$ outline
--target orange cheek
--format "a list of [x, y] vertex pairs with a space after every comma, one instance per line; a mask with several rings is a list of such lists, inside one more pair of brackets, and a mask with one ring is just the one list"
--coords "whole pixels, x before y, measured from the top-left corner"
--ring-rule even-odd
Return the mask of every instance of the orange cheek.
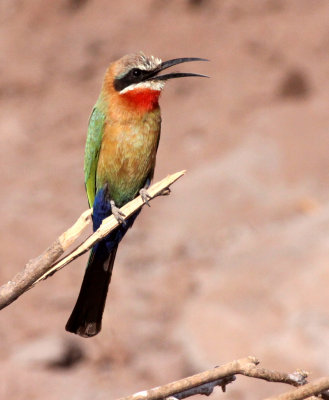
[[137, 109], [142, 112], [151, 111], [159, 107], [158, 100], [161, 92], [156, 90], [144, 89], [136, 89], [127, 92], [121, 95], [125, 102], [136, 110]]

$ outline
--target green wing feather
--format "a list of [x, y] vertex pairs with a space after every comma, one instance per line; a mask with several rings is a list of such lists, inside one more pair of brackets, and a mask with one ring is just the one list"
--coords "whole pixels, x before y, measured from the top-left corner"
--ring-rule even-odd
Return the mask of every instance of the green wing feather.
[[84, 166], [85, 184], [89, 205], [91, 208], [94, 202], [96, 191], [96, 177], [97, 167], [99, 155], [105, 123], [106, 117], [105, 113], [101, 111], [100, 107], [96, 104], [92, 112], [89, 122], [85, 152]]

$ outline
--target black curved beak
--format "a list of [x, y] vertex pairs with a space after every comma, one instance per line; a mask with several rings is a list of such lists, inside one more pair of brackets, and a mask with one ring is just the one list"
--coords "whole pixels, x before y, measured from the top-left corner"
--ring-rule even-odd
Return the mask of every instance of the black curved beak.
[[207, 59], [194, 57], [190, 57], [188, 58], [179, 58], [166, 61], [161, 63], [160, 66], [153, 71], [152, 72], [151, 76], [149, 75], [146, 80], [166, 80], [175, 78], [188, 77], [192, 76], [193, 77], [204, 77], [209, 78], [209, 76], [200, 74], [190, 73], [171, 73], [162, 75], [158, 75], [160, 72], [172, 66], [183, 63], [187, 62], [198, 61], [210, 61]]

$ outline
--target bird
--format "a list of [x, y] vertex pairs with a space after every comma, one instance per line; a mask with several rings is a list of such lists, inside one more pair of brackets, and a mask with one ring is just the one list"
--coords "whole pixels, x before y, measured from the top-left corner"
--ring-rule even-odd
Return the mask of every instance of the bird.
[[209, 61], [203, 58], [193, 57], [177, 58], [163, 62], [159, 57], [147, 56], [141, 52], [126, 55], [110, 64], [105, 74], [100, 94], [90, 116], [85, 149], [84, 168], [85, 185], [89, 206], [93, 208], [92, 219], [94, 232], [98, 229], [104, 218], [113, 214], [120, 224], [117, 229], [113, 231], [105, 238], [95, 244], [91, 250], [79, 295], [74, 308], [65, 326], [66, 330], [86, 338], [94, 336], [100, 332], [105, 304], [119, 242], [134, 222], [140, 210], [125, 220], [120, 208], [140, 194], [145, 204], [150, 198], [147, 191], [154, 174], [156, 155], [159, 143], [161, 126], [161, 116], [159, 104], [159, 98], [166, 82], [171, 79], [185, 77], [207, 77], [200, 74], [175, 72], [160, 75], [161, 71], [178, 64], [194, 61]]

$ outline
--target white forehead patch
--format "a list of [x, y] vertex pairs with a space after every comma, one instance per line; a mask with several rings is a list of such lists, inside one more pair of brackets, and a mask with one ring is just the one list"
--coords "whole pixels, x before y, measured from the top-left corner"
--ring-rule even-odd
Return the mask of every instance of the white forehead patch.
[[152, 70], [158, 67], [162, 62], [163, 61], [159, 58], [152, 56], [147, 57], [143, 52], [140, 52], [137, 60], [136, 67], [143, 70]]
[[163, 81], [144, 81], [146, 82], [141, 82], [136, 84], [132, 84], [128, 86], [119, 92], [121, 94], [123, 94], [136, 89], [147, 89], [156, 91], [160, 91], [164, 88], [165, 84], [165, 82]]

